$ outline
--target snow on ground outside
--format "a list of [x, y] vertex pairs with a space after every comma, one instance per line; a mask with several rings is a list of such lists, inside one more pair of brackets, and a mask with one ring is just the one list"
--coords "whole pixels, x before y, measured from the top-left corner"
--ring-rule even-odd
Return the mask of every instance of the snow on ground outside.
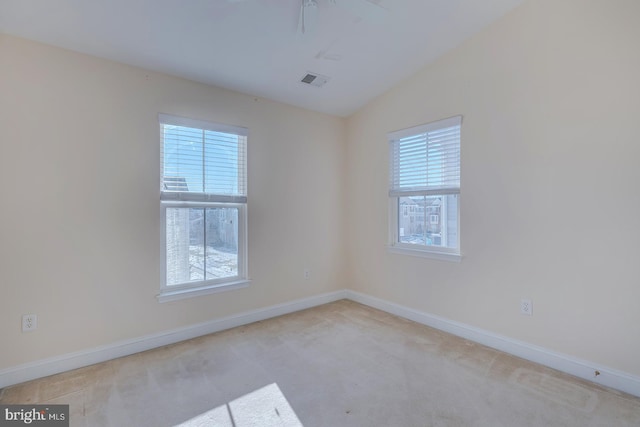
[[[207, 279], [221, 278], [235, 276], [238, 274], [237, 265], [237, 253], [227, 252], [209, 247], [207, 247], [207, 258], [206, 263], [207, 275]], [[204, 263], [203, 251], [203, 247], [199, 245], [190, 245], [189, 253], [190, 271], [191, 280], [203, 280]]]

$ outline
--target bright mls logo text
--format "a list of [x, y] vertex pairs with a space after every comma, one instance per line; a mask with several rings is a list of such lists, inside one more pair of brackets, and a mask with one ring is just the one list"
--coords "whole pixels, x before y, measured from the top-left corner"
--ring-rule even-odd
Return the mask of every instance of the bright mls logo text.
[[29, 425], [31, 424], [45, 426], [51, 426], [68, 425], [69, 405], [2, 405], [4, 419], [0, 421], [0, 425]]

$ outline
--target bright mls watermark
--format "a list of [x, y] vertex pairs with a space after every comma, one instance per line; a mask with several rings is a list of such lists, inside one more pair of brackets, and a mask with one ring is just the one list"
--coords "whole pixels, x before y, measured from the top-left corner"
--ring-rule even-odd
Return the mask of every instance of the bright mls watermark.
[[69, 427], [69, 405], [0, 405], [0, 427], [19, 426], [23, 426], [28, 425], [32, 426], [53, 427]]

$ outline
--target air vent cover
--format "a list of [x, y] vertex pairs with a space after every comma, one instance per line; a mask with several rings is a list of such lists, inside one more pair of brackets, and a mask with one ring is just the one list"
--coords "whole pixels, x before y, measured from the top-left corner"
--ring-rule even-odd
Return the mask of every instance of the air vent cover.
[[324, 76], [317, 73], [313, 73], [309, 72], [300, 80], [303, 83], [313, 86], [317, 87], [321, 87], [327, 83], [330, 79], [330, 77]]

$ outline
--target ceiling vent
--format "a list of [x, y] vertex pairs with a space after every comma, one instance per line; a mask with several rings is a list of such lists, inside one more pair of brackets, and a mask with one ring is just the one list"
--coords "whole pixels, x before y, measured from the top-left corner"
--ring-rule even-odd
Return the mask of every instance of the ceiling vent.
[[325, 85], [330, 79], [330, 77], [325, 76], [315, 73], [307, 73], [300, 81], [303, 83], [313, 86], [317, 87], [321, 87]]

